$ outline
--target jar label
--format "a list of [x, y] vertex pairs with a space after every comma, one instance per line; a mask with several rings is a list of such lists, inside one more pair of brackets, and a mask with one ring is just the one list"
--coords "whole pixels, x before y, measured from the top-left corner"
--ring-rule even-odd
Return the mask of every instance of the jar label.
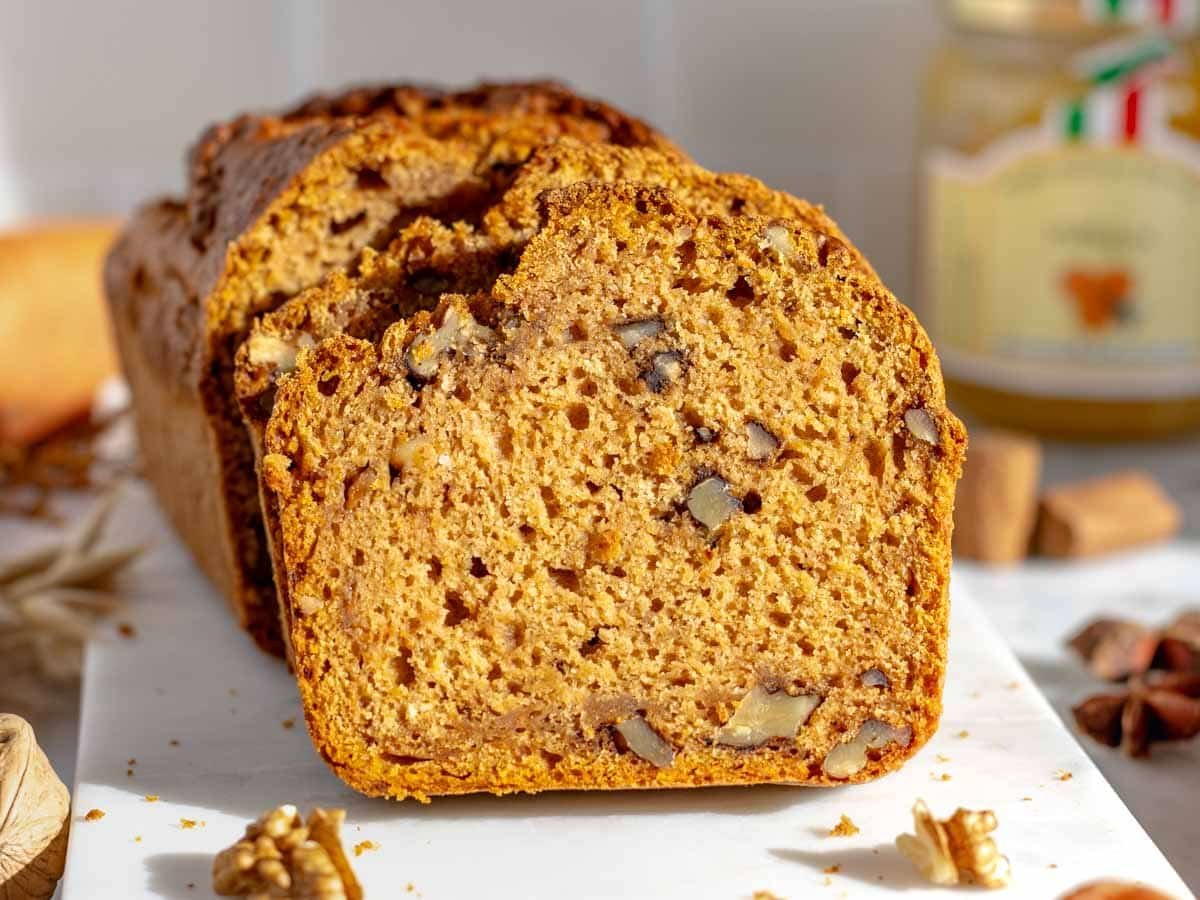
[[1162, 129], [1134, 144], [1128, 138], [1129, 123], [1115, 110], [1112, 121], [1092, 122], [1092, 131], [1105, 139], [1063, 141], [1062, 118], [1048, 116], [1044, 127], [1008, 136], [974, 157], [943, 149], [926, 158], [924, 273], [925, 318], [948, 375], [1003, 390], [1033, 395], [1149, 399], [1200, 394], [1200, 156], [1192, 142]]

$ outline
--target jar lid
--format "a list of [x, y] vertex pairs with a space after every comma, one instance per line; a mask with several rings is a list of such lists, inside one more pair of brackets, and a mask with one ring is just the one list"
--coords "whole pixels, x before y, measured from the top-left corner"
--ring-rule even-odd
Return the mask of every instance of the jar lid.
[[1103, 32], [1119, 32], [1142, 28], [1164, 29], [1174, 32], [1194, 32], [1200, 22], [1200, 2], [1196, 0], [945, 0], [949, 14], [957, 23], [970, 28], [1017, 33], [1060, 34], [1064, 35]]

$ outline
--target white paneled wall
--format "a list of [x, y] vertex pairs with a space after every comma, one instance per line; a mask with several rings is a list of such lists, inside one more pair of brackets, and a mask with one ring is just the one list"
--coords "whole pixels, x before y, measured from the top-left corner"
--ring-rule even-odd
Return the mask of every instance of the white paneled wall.
[[468, 81], [553, 75], [655, 121], [709, 166], [746, 171], [826, 204], [901, 295], [911, 281], [912, 183], [919, 73], [940, 36], [934, 0], [795, 0], [791, 3], [618, 0], [588, 4], [531, 0], [402, 3], [385, 0], [158, 0], [0, 0], [0, 226], [34, 216], [126, 210], [150, 193], [179, 190], [183, 149], [206, 123], [235, 111], [284, 103], [314, 89], [367, 80]]

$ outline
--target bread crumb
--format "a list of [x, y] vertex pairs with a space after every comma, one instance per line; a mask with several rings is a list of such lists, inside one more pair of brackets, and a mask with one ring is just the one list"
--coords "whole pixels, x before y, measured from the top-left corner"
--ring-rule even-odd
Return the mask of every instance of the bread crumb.
[[120, 636], [127, 639], [131, 639], [135, 637], [137, 633], [134, 626], [126, 622], [118, 623], [117, 629]]
[[1007, 688], [1010, 690], [1015, 690], [1020, 688], [1020, 683], [1017, 681], [1013, 681], [1007, 684]]
[[289, 730], [293, 729], [295, 725], [295, 718], [288, 718], [281, 721], [283, 729]]
[[153, 794], [148, 794], [144, 796], [144, 801], [150, 803], [158, 802], [160, 798], [159, 795]]
[[1049, 869], [1057, 869], [1058, 865], [1055, 863], [1051, 863], [1047, 865]]
[[947, 782], [953, 779], [949, 773], [940, 773], [940, 774], [931, 772], [930, 775], [931, 779], [936, 781]]
[[414, 884], [410, 882], [406, 886], [406, 892], [411, 893], [415, 890]]
[[1030, 802], [1034, 799], [1030, 796], [1024, 796], [1020, 798], [1023, 801]]
[[133, 777], [135, 771], [131, 768], [127, 768], [127, 769], [126, 773], [128, 777]]
[[1054, 773], [1054, 777], [1058, 780], [1064, 782], [1071, 780], [1073, 778], [1073, 774], [1067, 770], [1058, 770]]
[[824, 874], [835, 874], [840, 872], [841, 868], [839, 864], [834, 864], [823, 869]]
[[85, 821], [98, 821], [106, 815], [104, 811], [97, 808], [93, 808], [86, 813], [84, 817]]
[[168, 741], [170, 747], [176, 747], [180, 746], [180, 741], [176, 739], [172, 739]]
[[772, 892], [765, 890], [756, 890], [752, 896], [752, 900], [783, 900]]
[[132, 839], [136, 843], [141, 843], [142, 841], [142, 837], [141, 835], [137, 835]]
[[202, 827], [206, 824], [203, 820], [199, 821], [187, 818], [180, 818], [179, 822], [181, 829], [188, 830], [198, 827]]
[[969, 737], [969, 732], [965, 729], [959, 731], [956, 736], [961, 739]]
[[856, 825], [847, 815], [842, 814], [838, 823], [829, 831], [829, 836], [844, 837], [852, 836], [860, 833], [860, 829]]
[[936, 754], [935, 758], [937, 762], [945, 764], [951, 762], [951, 758], [942, 754]]
[[365, 840], [354, 845], [353, 852], [356, 857], [360, 856], [365, 852], [379, 849], [380, 845], [376, 842], [372, 840]]

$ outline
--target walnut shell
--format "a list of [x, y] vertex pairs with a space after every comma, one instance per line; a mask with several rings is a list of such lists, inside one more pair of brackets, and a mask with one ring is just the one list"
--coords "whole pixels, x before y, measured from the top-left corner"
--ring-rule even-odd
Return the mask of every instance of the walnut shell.
[[44, 900], [52, 895], [64, 869], [69, 829], [70, 793], [56, 774], [36, 741], [32, 727], [22, 718], [9, 714], [0, 714], [0, 900]]

